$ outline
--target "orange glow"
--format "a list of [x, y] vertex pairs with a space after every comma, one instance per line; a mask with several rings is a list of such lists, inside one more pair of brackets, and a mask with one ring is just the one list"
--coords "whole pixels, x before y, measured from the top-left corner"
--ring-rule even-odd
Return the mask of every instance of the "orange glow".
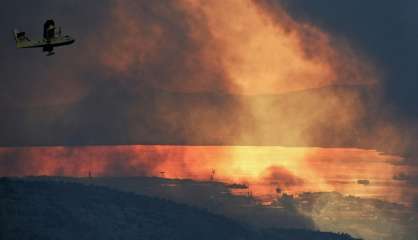
[[[403, 158], [387, 155], [383, 155], [373, 150], [350, 149], [336, 148], [332, 149], [318, 148], [234, 146], [152, 146], [135, 145], [131, 146], [55, 147], [9, 148], [0, 148], [0, 164], [5, 167], [0, 169], [0, 176], [45, 175], [86, 176], [90, 170], [94, 176], [161, 176], [162, 171], [167, 178], [188, 178], [207, 182], [215, 169], [214, 180], [232, 183], [245, 183], [249, 185], [249, 189], [256, 197], [273, 197], [277, 195], [276, 191], [277, 187], [288, 193], [297, 193], [305, 191], [338, 191], [343, 193], [364, 196], [376, 196], [393, 200], [401, 198], [401, 189], [397, 188], [393, 189], [393, 175], [401, 169], [395, 164]], [[355, 182], [360, 179], [370, 179], [371, 185], [366, 187]]]

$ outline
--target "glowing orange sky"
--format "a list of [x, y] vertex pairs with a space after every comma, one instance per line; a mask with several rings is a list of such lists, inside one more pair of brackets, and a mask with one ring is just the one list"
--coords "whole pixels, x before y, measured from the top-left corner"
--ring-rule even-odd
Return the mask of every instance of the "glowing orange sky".
[[[185, 66], [182, 73], [173, 72], [174, 84], [162, 84], [154, 79], [152, 85], [173, 90], [200, 91], [220, 91], [241, 94], [255, 94], [278, 93], [321, 87], [336, 84], [368, 84], [376, 82], [372, 66], [363, 57], [353, 53], [349, 46], [342, 43], [336, 44], [328, 34], [309, 24], [296, 22], [284, 12], [279, 10], [273, 13], [265, 10], [255, 1], [245, 0], [212, 1], [192, 0], [178, 0], [154, 9], [158, 15], [143, 19], [134, 12], [136, 5], [125, 1], [117, 1], [109, 25], [111, 36], [119, 35], [123, 38], [112, 38], [111, 48], [102, 54], [102, 63], [117, 74], [136, 73], [143, 71], [140, 66], [150, 63], [157, 64], [165, 63], [166, 58], [175, 56], [166, 54], [179, 46], [173, 45], [176, 37], [166, 22], [154, 18], [158, 17], [172, 19], [165, 8], [170, 7], [183, 14], [187, 21], [189, 32], [182, 33], [194, 44], [198, 46], [194, 51], [178, 54], [178, 60]], [[210, 89], [211, 85], [203, 81], [224, 81], [223, 89]], [[104, 39], [111, 37], [105, 34]]]
[[[398, 201], [401, 197], [400, 189], [394, 191], [390, 186], [390, 182], [394, 183], [392, 176], [405, 170], [396, 165], [402, 158], [396, 156], [384, 155], [373, 150], [330, 148], [266, 147], [238, 146], [155, 146], [133, 145], [130, 146], [55, 147], [9, 148], [0, 148], [0, 162], [4, 167], [0, 169], [1, 176], [47, 175], [86, 176], [90, 170], [94, 176], [113, 176], [117, 175], [134, 176], [160, 176], [164, 171], [164, 177], [173, 178], [189, 178], [197, 180], [209, 180], [212, 170], [215, 170], [215, 180], [233, 183], [247, 183], [255, 196], [274, 195], [277, 187], [287, 192], [296, 193], [306, 191], [337, 191], [349, 194], [364, 196], [377, 196]], [[356, 184], [357, 179], [367, 179], [371, 181], [371, 185], [367, 187]], [[7, 166], [8, 157], [13, 159], [14, 166]], [[335, 180], [345, 182], [350, 184], [336, 184]], [[373, 185], [384, 181], [386, 185]]]

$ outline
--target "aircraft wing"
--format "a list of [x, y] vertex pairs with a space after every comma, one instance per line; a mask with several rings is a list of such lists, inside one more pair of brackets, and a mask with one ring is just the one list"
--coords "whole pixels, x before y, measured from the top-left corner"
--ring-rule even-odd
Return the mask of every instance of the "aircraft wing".
[[74, 42], [74, 39], [68, 36], [64, 36], [60, 37], [55, 37], [51, 39], [48, 40], [50, 41], [42, 40], [35, 40], [35, 41], [27, 39], [17, 39], [16, 44], [17, 48], [32, 48], [45, 47], [49, 46], [52, 47], [64, 45]]
[[49, 40], [49, 44], [53, 46], [57, 46], [66, 45], [70, 43], [74, 42], [74, 39], [69, 36], [65, 35], [66, 36], [58, 36], [53, 38]]
[[46, 42], [42, 40], [38, 40], [34, 41], [30, 40], [25, 40], [23, 41], [17, 41], [16, 44], [17, 48], [32, 48], [43, 47], [47, 45], [47, 42]]

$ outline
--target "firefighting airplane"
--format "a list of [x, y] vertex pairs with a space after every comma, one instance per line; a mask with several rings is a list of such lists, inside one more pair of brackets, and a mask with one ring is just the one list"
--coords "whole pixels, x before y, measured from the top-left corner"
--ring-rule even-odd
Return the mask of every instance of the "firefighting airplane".
[[25, 32], [20, 32], [15, 29], [14, 34], [15, 39], [17, 48], [35, 48], [42, 47], [44, 52], [48, 52], [46, 56], [50, 56], [54, 54], [53, 49], [55, 47], [71, 44], [75, 42], [75, 39], [67, 35], [62, 36], [61, 32], [61, 28], [56, 29], [55, 23], [52, 19], [48, 19], [44, 24], [43, 36], [43, 40], [30, 40], [25, 34]]

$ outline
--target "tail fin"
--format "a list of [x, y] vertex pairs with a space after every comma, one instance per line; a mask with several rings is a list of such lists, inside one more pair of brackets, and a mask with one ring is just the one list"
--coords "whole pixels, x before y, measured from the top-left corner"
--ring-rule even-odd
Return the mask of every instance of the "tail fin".
[[16, 44], [17, 47], [21, 47], [21, 44], [25, 42], [29, 42], [30, 41], [28, 37], [25, 34], [25, 32], [20, 32], [19, 30], [15, 29], [14, 30], [14, 37]]

